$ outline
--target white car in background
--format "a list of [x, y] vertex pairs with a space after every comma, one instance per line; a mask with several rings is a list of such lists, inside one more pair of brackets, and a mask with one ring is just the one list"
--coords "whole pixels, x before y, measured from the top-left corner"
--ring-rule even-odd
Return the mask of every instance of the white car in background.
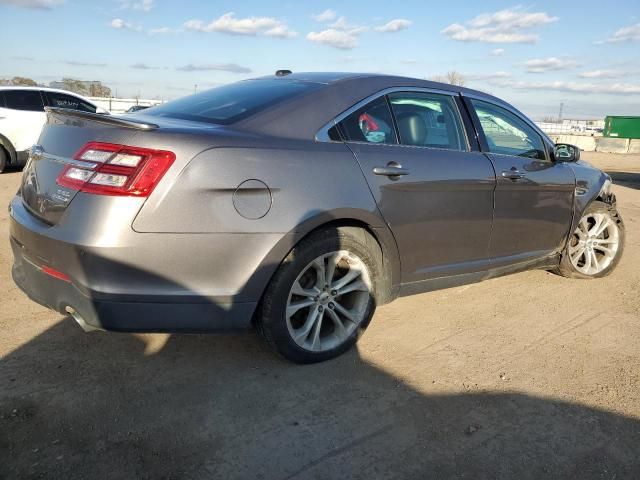
[[73, 109], [87, 112], [108, 114], [109, 112], [78, 95], [67, 91], [42, 87], [0, 86], [0, 174], [9, 165], [21, 166], [25, 164], [28, 157], [29, 150], [37, 141], [46, 119], [45, 106]]

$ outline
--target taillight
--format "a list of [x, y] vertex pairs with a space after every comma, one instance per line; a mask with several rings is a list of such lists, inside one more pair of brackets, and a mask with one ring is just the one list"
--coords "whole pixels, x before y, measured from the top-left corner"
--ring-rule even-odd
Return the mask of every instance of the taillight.
[[128, 196], [136, 196], [145, 197], [149, 195], [175, 160], [175, 154], [169, 151], [157, 150], [105, 143], [95, 142], [89, 142], [73, 157], [80, 162], [66, 165], [57, 178], [56, 182], [60, 185], [84, 192], [105, 195]]

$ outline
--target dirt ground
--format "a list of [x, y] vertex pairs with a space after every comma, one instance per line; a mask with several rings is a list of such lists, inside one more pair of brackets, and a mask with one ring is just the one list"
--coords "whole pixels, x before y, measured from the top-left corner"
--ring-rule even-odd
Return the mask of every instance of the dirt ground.
[[472, 285], [405, 298], [379, 309], [357, 349], [334, 361], [312, 366], [294, 366], [271, 354], [253, 334], [231, 336], [86, 334], [70, 319], [31, 303], [11, 282], [6, 205], [18, 186], [19, 172], [0, 175], [0, 382], [0, 478], [171, 479], [181, 478], [264, 479], [410, 478], [531, 479], [549, 478], [640, 479], [640, 155], [619, 156], [586, 152], [582, 157], [611, 172], [627, 232], [626, 254], [611, 277], [592, 281], [568, 280], [543, 271], [533, 271]]

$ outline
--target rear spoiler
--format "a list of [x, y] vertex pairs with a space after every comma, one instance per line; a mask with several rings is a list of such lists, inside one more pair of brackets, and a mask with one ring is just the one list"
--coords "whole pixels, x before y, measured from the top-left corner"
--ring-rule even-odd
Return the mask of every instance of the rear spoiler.
[[74, 117], [108, 125], [143, 130], [150, 130], [157, 129], [160, 127], [155, 124], [133, 119], [126, 119], [113, 115], [92, 113], [69, 109], [56, 107], [50, 107], [44, 107], [48, 117], [55, 116]]

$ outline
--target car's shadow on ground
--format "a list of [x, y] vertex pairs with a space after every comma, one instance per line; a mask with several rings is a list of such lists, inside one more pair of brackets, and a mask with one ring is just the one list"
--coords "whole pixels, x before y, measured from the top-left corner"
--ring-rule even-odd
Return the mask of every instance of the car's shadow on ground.
[[294, 366], [272, 355], [254, 335], [218, 336], [185, 335], [145, 338], [126, 334], [84, 333], [68, 317], [0, 360], [0, 478], [225, 478], [475, 478], [535, 479], [544, 478], [640, 478], [640, 420], [561, 401], [536, 398], [516, 393], [487, 392], [464, 395], [426, 395], [359, 357], [357, 349], [336, 360], [312, 366]]
[[640, 191], [640, 173], [629, 172], [611, 171], [605, 172], [610, 175], [614, 184], [618, 184], [626, 187], [635, 189]]

